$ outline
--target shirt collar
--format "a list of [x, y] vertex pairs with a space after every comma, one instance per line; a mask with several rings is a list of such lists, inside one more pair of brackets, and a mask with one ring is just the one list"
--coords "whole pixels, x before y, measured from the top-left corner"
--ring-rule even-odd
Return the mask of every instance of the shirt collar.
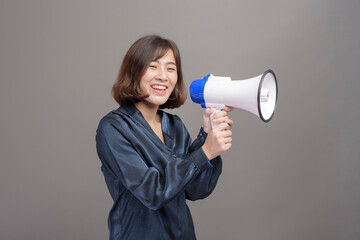
[[[115, 112], [120, 112], [126, 115], [132, 119], [133, 119], [136, 124], [140, 124], [144, 127], [153, 132], [153, 131], [150, 126], [145, 119], [142, 114], [136, 107], [134, 104], [127, 104], [119, 107]], [[170, 121], [169, 117], [166, 112], [162, 111], [163, 110], [158, 110], [158, 112], [162, 117], [162, 129], [164, 136], [165, 134], [166, 145], [170, 144], [169, 140], [170, 141], [172, 141], [172, 133], [170, 127]]]

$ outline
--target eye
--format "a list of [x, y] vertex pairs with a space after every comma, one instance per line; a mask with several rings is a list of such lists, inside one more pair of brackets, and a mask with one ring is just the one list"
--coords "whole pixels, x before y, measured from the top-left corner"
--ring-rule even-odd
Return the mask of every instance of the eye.
[[157, 66], [153, 64], [150, 64], [149, 67], [150, 68], [154, 70], [157, 69]]
[[173, 72], [171, 71], [176, 71], [176, 69], [174, 68], [168, 68], [168, 71]]

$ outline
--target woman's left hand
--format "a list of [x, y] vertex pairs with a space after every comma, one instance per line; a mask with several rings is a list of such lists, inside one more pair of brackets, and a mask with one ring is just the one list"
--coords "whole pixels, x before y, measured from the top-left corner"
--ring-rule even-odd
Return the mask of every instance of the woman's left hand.
[[[233, 122], [229, 117], [227, 113], [233, 111], [233, 108], [231, 107], [226, 106], [225, 109], [213, 115], [212, 120], [214, 124], [227, 123], [231, 129]], [[204, 131], [207, 133], [209, 133], [212, 128], [211, 125], [211, 121], [210, 119], [211, 115], [214, 111], [214, 109], [212, 108], [207, 108], [204, 113], [203, 115]]]

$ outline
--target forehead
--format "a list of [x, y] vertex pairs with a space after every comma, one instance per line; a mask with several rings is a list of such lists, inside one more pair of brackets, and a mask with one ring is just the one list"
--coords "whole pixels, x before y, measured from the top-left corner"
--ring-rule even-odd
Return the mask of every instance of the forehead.
[[159, 58], [151, 60], [153, 61], [161, 63], [172, 64], [176, 65], [176, 61], [173, 53], [170, 49], [165, 55]]
[[153, 60], [157, 60], [164, 57], [164, 56], [172, 58], [175, 60], [175, 56], [173, 50], [169, 47], [160, 47], [155, 50], [154, 55], [152, 59]]

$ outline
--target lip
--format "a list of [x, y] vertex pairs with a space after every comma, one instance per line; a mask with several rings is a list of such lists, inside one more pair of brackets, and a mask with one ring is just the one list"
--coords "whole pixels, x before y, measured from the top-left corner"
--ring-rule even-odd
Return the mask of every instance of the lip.
[[158, 84], [153, 84], [149, 86], [151, 87], [151, 89], [155, 92], [159, 94], [163, 94], [166, 93], [166, 92], [168, 88], [166, 85]]

